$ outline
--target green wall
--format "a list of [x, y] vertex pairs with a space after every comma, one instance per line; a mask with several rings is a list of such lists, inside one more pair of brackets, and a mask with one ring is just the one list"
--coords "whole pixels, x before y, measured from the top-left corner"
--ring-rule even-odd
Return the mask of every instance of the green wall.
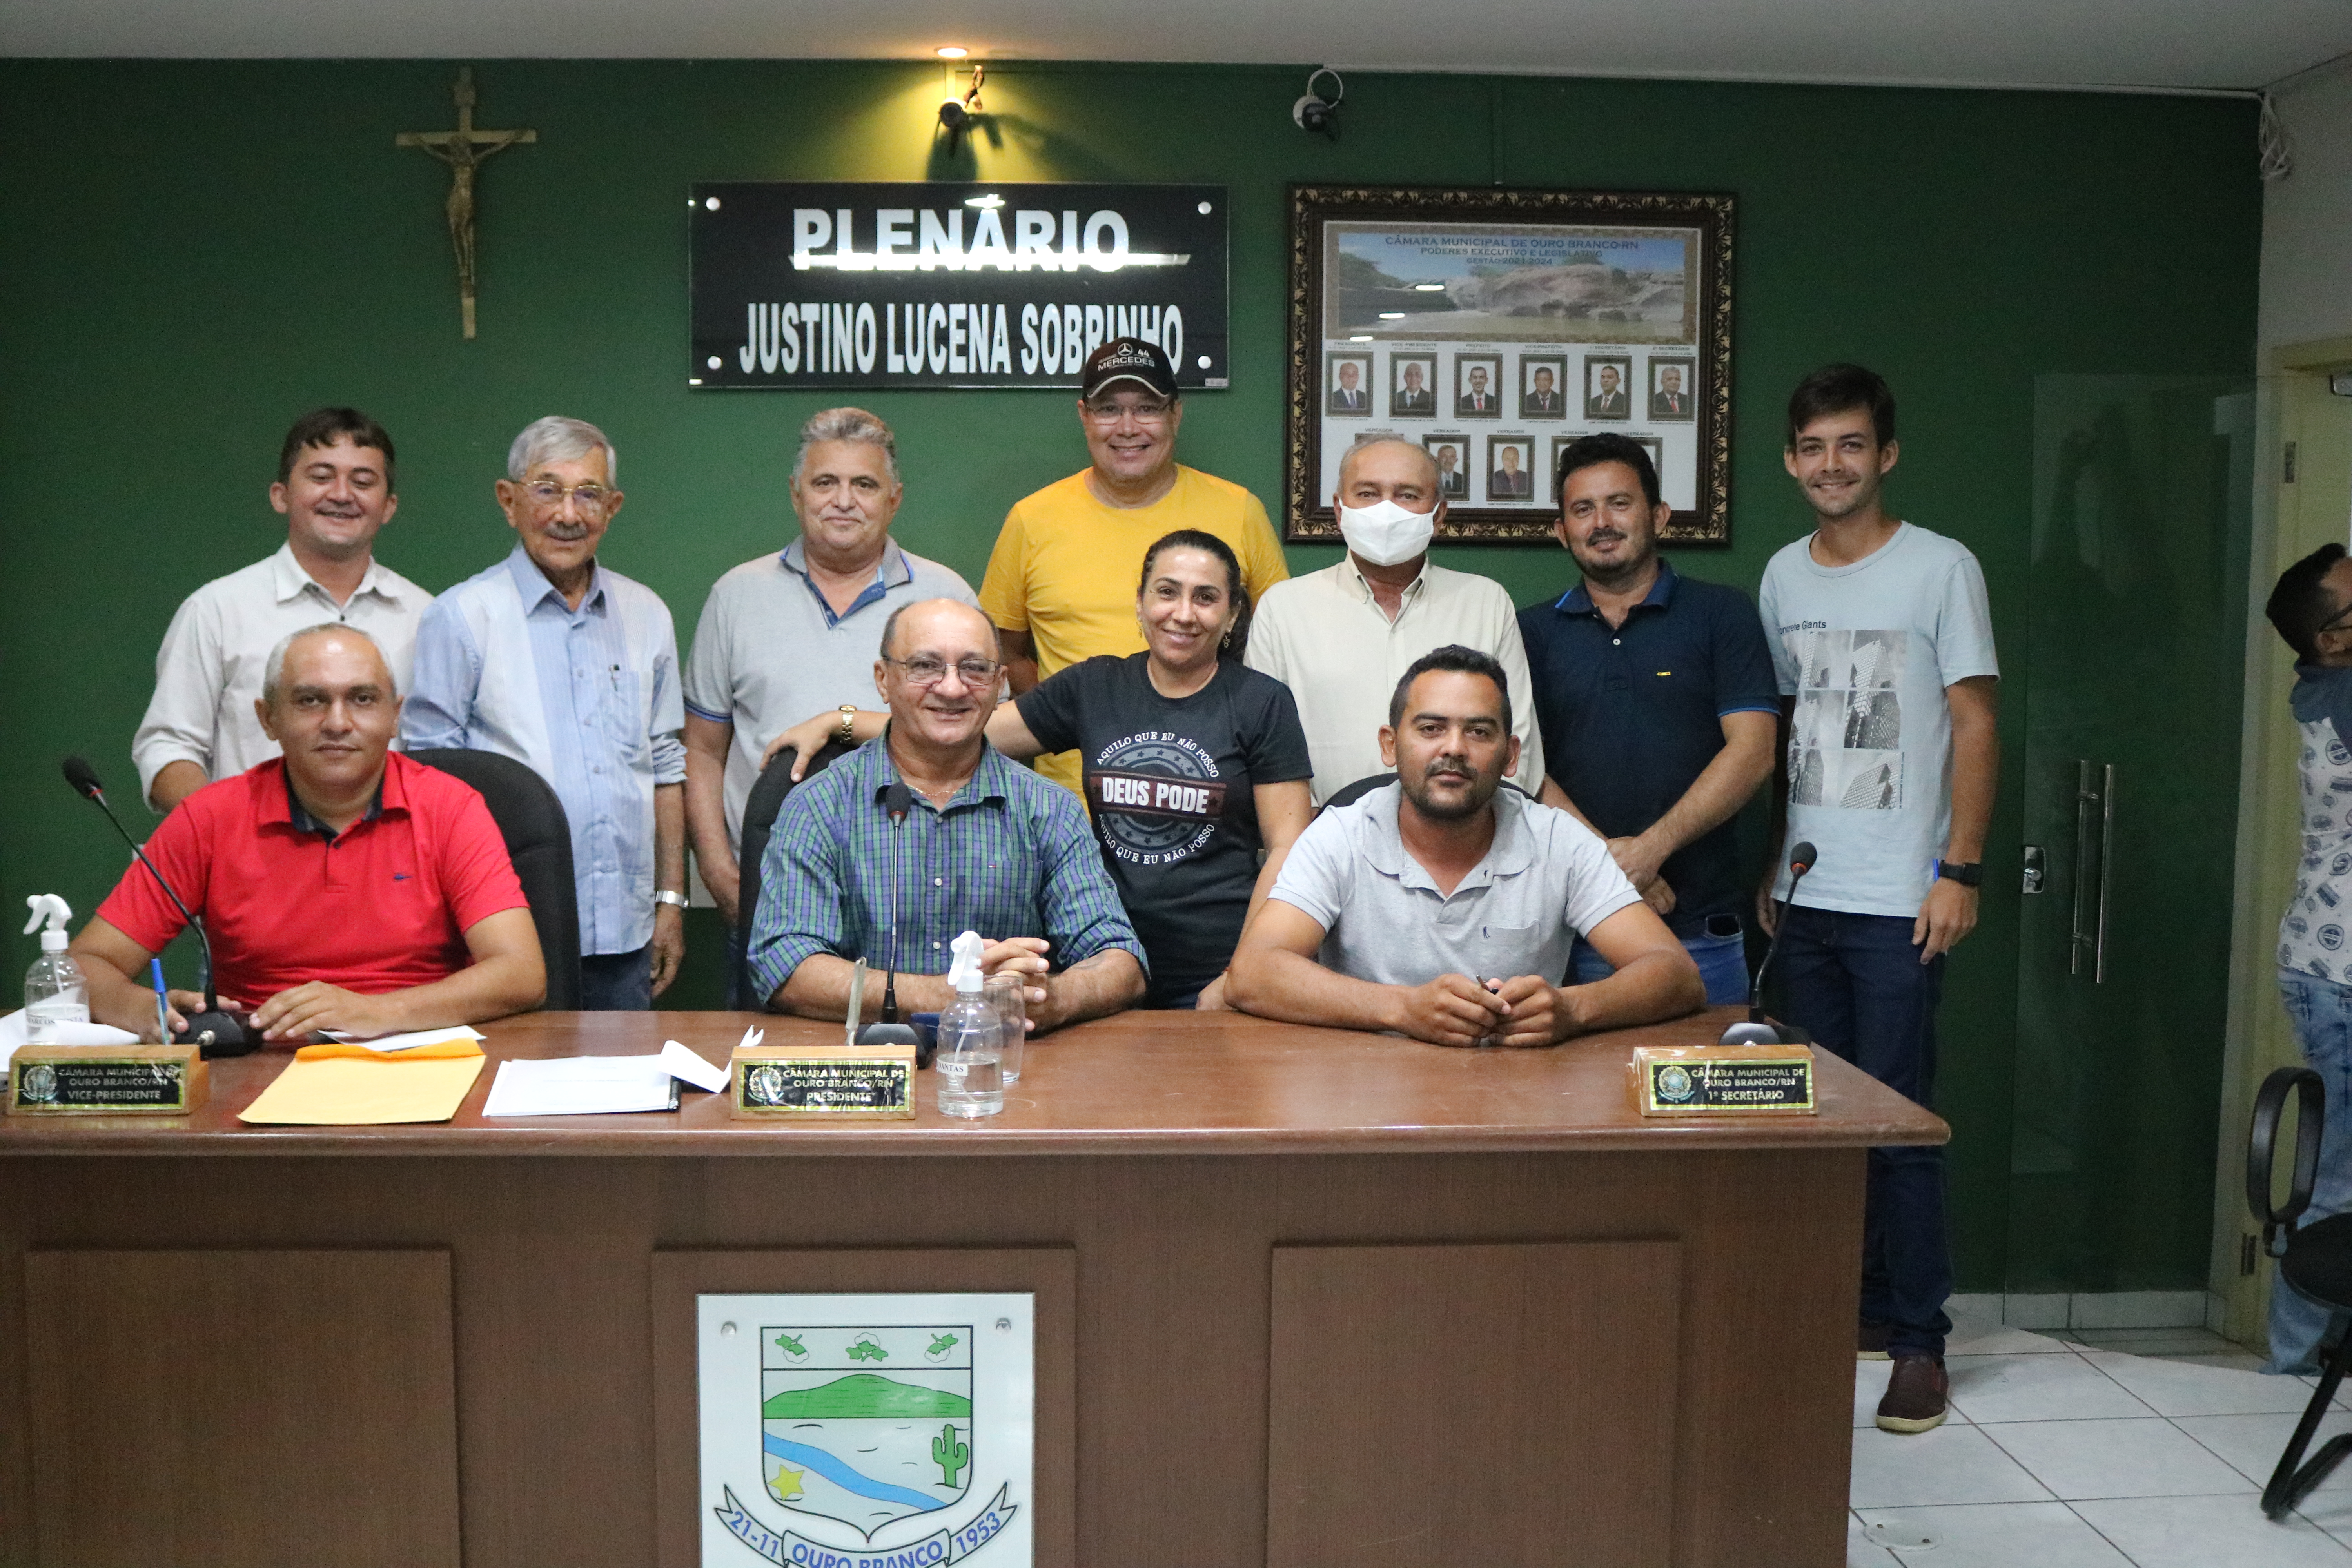
[[[402, 511], [381, 542], [392, 565], [437, 590], [506, 548], [489, 489], [513, 431], [548, 411], [593, 418], [615, 437], [631, 500], [606, 559], [667, 595], [688, 635], [705, 590], [724, 567], [783, 542], [791, 436], [816, 395], [690, 392], [684, 384], [686, 184], [700, 179], [982, 177], [1222, 182], [1232, 187], [1234, 389], [1189, 398], [1183, 456], [1274, 498], [1280, 477], [1284, 187], [1292, 181], [1683, 189], [1738, 195], [1734, 544], [1682, 564], [1752, 590], [1767, 556], [1805, 525], [1778, 460], [1778, 409], [1796, 377], [1830, 358], [1859, 358], [1888, 374], [1903, 402], [1902, 511], [1969, 543], [1984, 561], [2009, 678], [2008, 735], [2021, 715], [2033, 375], [2250, 372], [2260, 207], [2250, 105], [2209, 100], [1367, 74], [1352, 76], [1336, 145], [1289, 125], [1304, 68], [993, 65], [987, 131], [954, 160], [933, 153], [937, 66], [843, 63], [486, 63], [478, 122], [538, 129], [540, 143], [499, 155], [481, 181], [481, 338], [461, 342], [440, 207], [446, 171], [392, 135], [449, 123], [451, 64], [4, 62], [0, 63], [0, 552], [11, 611], [0, 627], [0, 913], [48, 889], [88, 909], [122, 858], [55, 773], [61, 752], [86, 750], [126, 804], [135, 794], [128, 754], [162, 628], [190, 587], [267, 553], [283, 534], [263, 495], [285, 424], [309, 405], [348, 401], [382, 418], [400, 442]], [[2005, 779], [1982, 928], [1954, 962], [1945, 1009], [1945, 1110], [1955, 1121], [1954, 1205], [1964, 1286], [1992, 1289], [2003, 1279], [2017, 937], [2015, 773]], [[908, 487], [899, 537], [976, 579], [1006, 503], [1083, 460], [1066, 393], [891, 394], [872, 402], [898, 429]], [[1522, 549], [1440, 551], [1444, 563], [1493, 574], [1524, 602], [1564, 585], [1559, 554]], [[715, 943], [702, 921], [689, 988], [709, 994]], [[1323, 547], [1291, 552], [1301, 570], [1333, 559]]]

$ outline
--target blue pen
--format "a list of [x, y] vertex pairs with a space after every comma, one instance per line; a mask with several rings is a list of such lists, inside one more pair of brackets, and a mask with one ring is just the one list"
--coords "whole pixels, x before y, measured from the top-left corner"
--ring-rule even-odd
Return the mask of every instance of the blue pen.
[[151, 958], [151, 977], [157, 1002], [159, 1032], [163, 1043], [170, 1043], [173, 1032], [170, 1026], [166, 987], [160, 957]]

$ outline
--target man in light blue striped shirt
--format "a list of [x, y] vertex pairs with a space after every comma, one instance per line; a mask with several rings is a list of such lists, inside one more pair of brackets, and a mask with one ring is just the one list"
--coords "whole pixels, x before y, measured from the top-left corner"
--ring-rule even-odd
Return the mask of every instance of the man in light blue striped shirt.
[[497, 497], [519, 541], [507, 558], [444, 593], [425, 610], [401, 731], [409, 750], [446, 747], [491, 751], [524, 762], [550, 783], [562, 803], [572, 833], [582, 942], [583, 1006], [593, 1009], [646, 1009], [676, 976], [684, 952], [684, 795], [683, 708], [672, 616], [652, 589], [598, 565], [594, 552], [622, 503], [614, 447], [596, 426], [551, 416], [530, 425], [515, 439]]

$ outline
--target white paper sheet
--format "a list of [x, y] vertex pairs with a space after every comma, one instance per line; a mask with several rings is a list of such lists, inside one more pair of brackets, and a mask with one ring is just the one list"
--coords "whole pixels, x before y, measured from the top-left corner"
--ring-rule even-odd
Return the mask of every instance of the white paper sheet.
[[730, 1068], [712, 1065], [678, 1041], [665, 1041], [663, 1050], [658, 1059], [675, 1078], [709, 1092], [722, 1092], [727, 1089], [730, 1076]]
[[[63, 1025], [52, 1043], [80, 1046], [126, 1045], [138, 1043], [137, 1036], [110, 1026], [89, 1023]], [[20, 1008], [0, 1017], [0, 1068], [5, 1068], [13, 1056], [16, 1047], [26, 1043], [26, 1028], [24, 1010]]]
[[660, 1056], [572, 1058], [547, 1059], [511, 1059], [501, 1063], [483, 1110], [485, 1117], [600, 1114], [667, 1110], [677, 1107], [676, 1081]]
[[379, 1052], [394, 1052], [456, 1040], [481, 1041], [486, 1037], [468, 1026], [459, 1026], [453, 1027], [416, 1031], [371, 1037], [346, 1031], [320, 1031], [322, 1037], [340, 1043], [357, 1043]]

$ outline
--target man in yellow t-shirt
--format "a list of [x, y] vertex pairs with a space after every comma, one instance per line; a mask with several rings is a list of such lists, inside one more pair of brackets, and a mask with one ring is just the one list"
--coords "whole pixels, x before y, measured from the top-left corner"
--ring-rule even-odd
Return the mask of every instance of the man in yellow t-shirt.
[[[1015, 695], [1068, 666], [1098, 655], [1130, 656], [1145, 647], [1135, 604], [1144, 554], [1151, 543], [1177, 529], [1199, 529], [1227, 542], [1240, 562], [1252, 604], [1289, 572], [1262, 502], [1240, 486], [1175, 462], [1175, 447], [1182, 412], [1172, 365], [1160, 347], [1140, 339], [1121, 337], [1097, 349], [1085, 364], [1078, 411], [1091, 461], [1088, 468], [1024, 498], [1011, 509], [993, 550], [979, 595], [980, 606], [994, 624]], [[1076, 792], [1081, 781], [1076, 752], [1038, 757], [1037, 771]]]

